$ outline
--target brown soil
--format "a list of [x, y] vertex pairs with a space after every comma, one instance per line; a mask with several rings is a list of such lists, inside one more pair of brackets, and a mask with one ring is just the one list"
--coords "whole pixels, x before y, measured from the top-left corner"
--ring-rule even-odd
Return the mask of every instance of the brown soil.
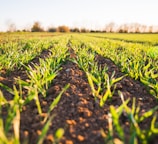
[[[117, 83], [116, 93], [114, 95], [111, 101], [108, 101], [103, 108], [100, 108], [98, 104], [94, 101], [94, 97], [92, 95], [90, 87], [88, 83], [86, 75], [77, 65], [70, 61], [68, 61], [62, 65], [62, 69], [52, 83], [48, 90], [46, 98], [40, 97], [41, 104], [43, 113], [47, 112], [50, 105], [54, 99], [59, 93], [64, 86], [69, 83], [71, 85], [66, 92], [62, 96], [60, 101], [57, 107], [50, 114], [56, 114], [49, 129], [48, 134], [44, 142], [47, 144], [52, 143], [54, 132], [59, 128], [64, 128], [65, 132], [63, 138], [61, 139], [60, 144], [103, 144], [104, 140], [101, 134], [100, 130], [103, 129], [106, 133], [108, 130], [108, 120], [109, 106], [111, 105], [118, 106], [122, 103], [120, 98], [117, 93], [117, 89], [118, 90], [122, 91], [125, 99], [135, 97], [138, 106], [138, 103], [141, 107], [141, 111], [142, 113], [149, 110], [157, 105], [155, 98], [148, 93], [145, 86], [144, 86], [139, 82], [132, 79], [128, 77], [123, 78], [120, 82]], [[34, 101], [23, 107], [23, 109], [21, 116], [20, 135], [22, 144], [25, 140], [30, 144], [36, 144], [37, 140], [43, 126], [42, 120], [44, 116], [39, 115]], [[108, 72], [110, 76], [113, 71], [117, 71], [115, 77], [123, 76], [124, 74], [120, 72], [117, 66], [110, 60], [97, 55], [96, 60], [100, 66], [108, 66]], [[26, 73], [23, 69], [23, 71], [16, 71], [12, 73], [9, 77], [4, 75], [0, 78], [0, 82], [2, 82], [10, 87], [14, 82], [14, 78], [19, 76], [23, 79], [27, 79]], [[151, 120], [147, 120], [141, 124], [141, 128], [146, 128], [150, 126]], [[127, 117], [121, 117], [121, 122], [126, 128], [127, 121]], [[4, 95], [8, 98], [6, 99], [11, 99], [12, 96], [5, 92]], [[150, 142], [156, 144], [156, 137]], [[125, 128], [128, 138], [129, 129]], [[3, 114], [6, 112], [4, 110]]]

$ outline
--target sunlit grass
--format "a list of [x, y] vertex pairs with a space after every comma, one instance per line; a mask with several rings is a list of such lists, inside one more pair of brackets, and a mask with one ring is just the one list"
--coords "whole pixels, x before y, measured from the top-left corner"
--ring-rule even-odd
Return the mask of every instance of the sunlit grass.
[[[13, 95], [13, 99], [9, 101], [6, 100], [5, 96], [0, 90], [0, 116], [4, 114], [2, 114], [4, 106], [7, 110], [7, 116], [5, 120], [2, 116], [0, 119], [0, 143], [5, 144], [11, 143], [16, 144], [20, 144], [20, 118], [23, 105], [29, 105], [30, 101], [35, 101], [39, 116], [43, 114], [43, 113], [40, 101], [40, 97], [47, 98], [47, 91], [51, 84], [58, 74], [60, 72], [62, 64], [68, 60], [75, 62], [85, 73], [95, 102], [99, 104], [100, 108], [104, 108], [106, 102], [113, 99], [113, 95], [118, 93], [122, 102], [122, 104], [117, 106], [117, 107], [111, 104], [109, 107], [108, 116], [108, 132], [101, 131], [106, 143], [126, 143], [137, 144], [140, 140], [143, 144], [147, 144], [152, 137], [158, 134], [157, 119], [157, 113], [158, 108], [157, 106], [143, 113], [140, 112], [141, 107], [137, 103], [135, 98], [124, 100], [124, 95], [116, 90], [116, 84], [128, 75], [135, 80], [138, 80], [144, 84], [151, 95], [158, 99], [158, 59], [157, 46], [154, 46], [158, 40], [152, 35], [144, 36], [144, 40], [141, 35], [132, 35], [127, 38], [126, 35], [111, 35], [95, 34], [91, 35], [89, 34], [83, 35], [73, 34], [58, 36], [52, 38], [53, 34], [41, 33], [16, 34], [10, 33], [12, 34], [5, 34], [0, 44], [0, 71], [5, 70], [11, 73], [16, 68], [20, 69], [22, 67], [26, 69], [28, 78], [27, 80], [22, 80], [18, 77], [15, 81], [18, 86], [14, 86], [11, 88], [4, 84], [0, 83], [0, 87]], [[51, 103], [45, 117], [41, 120], [44, 125], [37, 142], [38, 144], [42, 144], [44, 141], [50, 126], [55, 116], [51, 113], [58, 104], [64, 92], [71, 86], [67, 84]], [[122, 72], [127, 73], [124, 75], [116, 78], [115, 71], [109, 75], [107, 66], [102, 67], [97, 63], [96, 58], [98, 54], [103, 57], [111, 59], [118, 66]], [[39, 63], [28, 63], [45, 49], [49, 49], [50, 53], [47, 58], [39, 58]], [[59, 128], [55, 133], [53, 143], [59, 143], [65, 131], [63, 128]], [[120, 121], [123, 114], [126, 117], [128, 122], [129, 136], [128, 143], [127, 141], [126, 134], [124, 130], [125, 126]], [[150, 118], [151, 120], [148, 129], [141, 128], [140, 124]], [[72, 48], [77, 56], [74, 58], [69, 58], [69, 53], [68, 48]], [[23, 90], [27, 90], [27, 94], [25, 94], [25, 100], [23, 94]], [[109, 40], [104, 38], [109, 36]], [[127, 105], [131, 102], [132, 106]], [[120, 40], [113, 40], [117, 38]]]

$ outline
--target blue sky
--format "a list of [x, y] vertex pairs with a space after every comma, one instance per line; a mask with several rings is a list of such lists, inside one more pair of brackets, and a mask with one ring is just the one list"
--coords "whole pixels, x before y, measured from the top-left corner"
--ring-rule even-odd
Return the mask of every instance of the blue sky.
[[116, 24], [131, 23], [137, 22], [137, 23], [149, 25], [158, 25], [158, 0], [0, 0], [0, 30], [7, 30], [9, 25], [14, 23], [18, 29], [26, 28], [31, 27], [35, 21], [39, 21], [44, 28], [46, 28], [50, 26], [67, 25], [71, 27], [81, 27], [94, 28], [92, 29], [99, 28], [103, 28], [107, 24], [111, 22], [115, 22]]

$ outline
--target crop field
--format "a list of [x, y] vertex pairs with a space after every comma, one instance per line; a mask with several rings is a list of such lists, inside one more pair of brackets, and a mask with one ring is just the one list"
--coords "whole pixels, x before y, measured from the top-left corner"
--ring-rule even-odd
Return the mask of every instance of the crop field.
[[[104, 34], [99, 34], [100, 33], [96, 34], [93, 34], [94, 37], [98, 37], [110, 39], [117, 40], [121, 40], [121, 41], [137, 43], [148, 44], [158, 46], [158, 34], [141, 34], [137, 33], [131, 34], [125, 33], [127, 34], [123, 33], [107, 33], [103, 35]], [[90, 34], [91, 36], [93, 35], [91, 34]]]
[[22, 33], [0, 33], [0, 144], [94, 144], [158, 144], [158, 34], [121, 34], [99, 33], [33, 33], [26, 32]]

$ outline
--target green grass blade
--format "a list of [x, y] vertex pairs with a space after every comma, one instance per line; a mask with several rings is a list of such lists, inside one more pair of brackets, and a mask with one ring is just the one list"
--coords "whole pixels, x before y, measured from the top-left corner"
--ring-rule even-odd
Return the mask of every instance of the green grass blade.
[[1, 83], [0, 82], [0, 87], [4, 88], [4, 89], [13, 95], [14, 95], [14, 91], [12, 89], [5, 85]]
[[144, 113], [143, 115], [139, 117], [138, 122], [140, 122], [153, 115], [153, 114], [158, 108], [158, 106], [157, 106], [152, 109]]
[[9, 142], [7, 139], [6, 135], [5, 134], [3, 123], [3, 121], [1, 117], [0, 120], [0, 143], [3, 144], [8, 144]]
[[39, 137], [37, 144], [43, 144], [44, 139], [48, 131], [51, 124], [52, 120], [54, 117], [54, 115], [52, 115], [48, 120], [43, 128], [40, 136]]

